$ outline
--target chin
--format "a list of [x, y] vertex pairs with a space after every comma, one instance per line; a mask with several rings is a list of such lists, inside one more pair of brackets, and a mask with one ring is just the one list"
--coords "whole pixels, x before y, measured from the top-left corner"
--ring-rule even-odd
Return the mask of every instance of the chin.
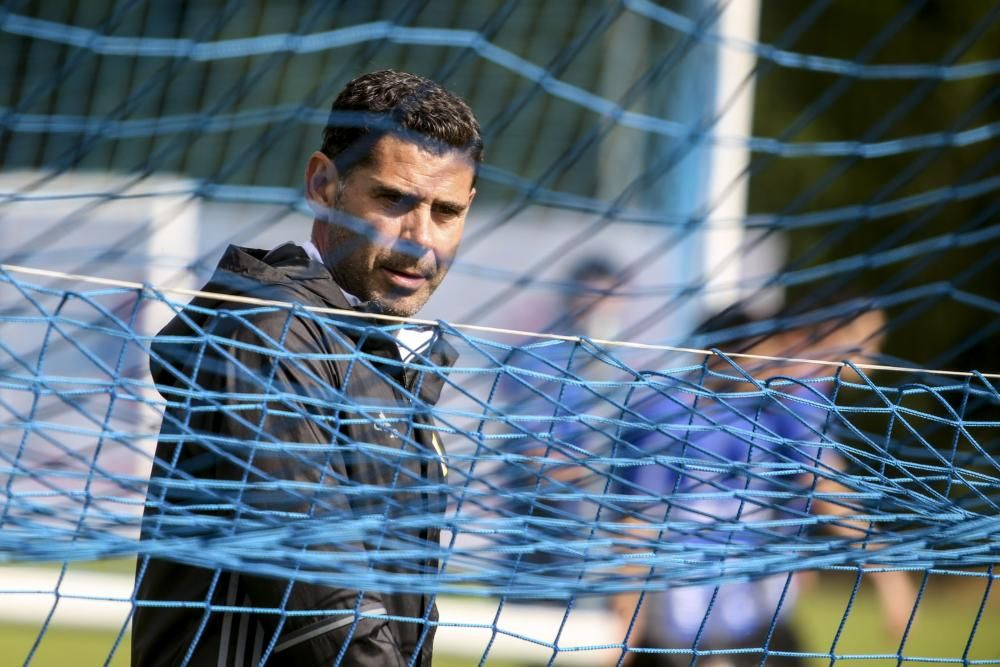
[[422, 301], [417, 304], [412, 303], [407, 300], [395, 299], [391, 300], [385, 299], [377, 298], [373, 300], [380, 305], [382, 314], [400, 317], [412, 317], [420, 310], [425, 301]]
[[417, 314], [427, 302], [430, 295], [422, 292], [424, 291], [419, 291], [415, 293], [403, 294], [376, 295], [373, 300], [381, 306], [384, 314], [400, 317], [411, 317]]
[[419, 313], [421, 307], [404, 307], [396, 306], [391, 308], [385, 313], [399, 317], [413, 317]]

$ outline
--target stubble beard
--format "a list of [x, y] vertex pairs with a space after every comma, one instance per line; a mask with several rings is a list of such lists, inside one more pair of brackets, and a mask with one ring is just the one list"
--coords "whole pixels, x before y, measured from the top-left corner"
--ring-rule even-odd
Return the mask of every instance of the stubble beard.
[[414, 292], [407, 292], [396, 296], [390, 291], [386, 293], [380, 293], [373, 289], [366, 295], [366, 299], [378, 308], [381, 313], [399, 317], [411, 317], [417, 314], [430, 298], [439, 283], [442, 276], [436, 274], [433, 278], [429, 279], [421, 288]]

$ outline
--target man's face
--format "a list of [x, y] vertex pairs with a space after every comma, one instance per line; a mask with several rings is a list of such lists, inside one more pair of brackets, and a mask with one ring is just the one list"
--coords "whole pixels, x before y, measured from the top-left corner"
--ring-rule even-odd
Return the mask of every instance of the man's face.
[[459, 246], [468, 209], [475, 195], [473, 187], [474, 167], [469, 158], [457, 150], [438, 155], [414, 143], [391, 135], [380, 138], [373, 147], [370, 160], [353, 168], [344, 179], [339, 179], [331, 161], [321, 153], [314, 154], [307, 169], [307, 194], [313, 202], [330, 209], [330, 222], [316, 221], [313, 230], [313, 239], [332, 275], [342, 289], [365, 301], [378, 301], [385, 313], [400, 316], [412, 316], [423, 306], [446, 275]]

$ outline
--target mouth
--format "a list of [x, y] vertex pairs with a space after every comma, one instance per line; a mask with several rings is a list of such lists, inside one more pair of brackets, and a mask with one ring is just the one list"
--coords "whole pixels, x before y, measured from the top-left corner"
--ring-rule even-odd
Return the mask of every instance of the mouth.
[[422, 286], [427, 281], [427, 277], [417, 271], [402, 269], [392, 269], [385, 266], [380, 269], [393, 285], [408, 290], [415, 290]]

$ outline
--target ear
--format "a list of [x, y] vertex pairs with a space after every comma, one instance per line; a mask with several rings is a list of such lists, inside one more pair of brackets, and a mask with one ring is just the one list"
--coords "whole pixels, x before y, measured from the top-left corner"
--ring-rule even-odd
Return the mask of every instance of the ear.
[[331, 159], [320, 151], [316, 151], [309, 158], [305, 172], [305, 193], [307, 201], [317, 217], [327, 218], [329, 209], [334, 206], [338, 180], [337, 169]]
[[467, 204], [467, 207], [471, 206], [475, 198], [476, 194], [476, 188], [472, 187], [470, 191]]

